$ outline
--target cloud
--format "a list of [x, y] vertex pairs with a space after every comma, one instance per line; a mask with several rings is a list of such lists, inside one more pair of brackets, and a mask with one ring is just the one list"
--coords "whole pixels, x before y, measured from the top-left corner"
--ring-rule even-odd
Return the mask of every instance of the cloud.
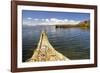
[[51, 20], [47, 19], [43, 19], [47, 22], [49, 22]]
[[54, 18], [51, 18], [50, 21], [53, 22], [58, 22], [58, 19]]
[[64, 19], [64, 22], [68, 22], [68, 19]]
[[70, 20], [68, 20], [67, 23], [71, 25], [74, 25], [80, 23], [80, 21]]
[[26, 19], [30, 20], [33, 18], [29, 17]]
[[36, 19], [35, 17], [34, 21], [38, 21], [37, 17]]
[[37, 18], [33, 19], [29, 17], [28, 16], [27, 20], [23, 20], [23, 24], [30, 25], [52, 25], [59, 24], [63, 24], [68, 25], [66, 24], [75, 25], [77, 24], [81, 21], [72, 20], [66, 19], [62, 19], [52, 18], [46, 19], [48, 18], [44, 19], [45, 18], [39, 19]]

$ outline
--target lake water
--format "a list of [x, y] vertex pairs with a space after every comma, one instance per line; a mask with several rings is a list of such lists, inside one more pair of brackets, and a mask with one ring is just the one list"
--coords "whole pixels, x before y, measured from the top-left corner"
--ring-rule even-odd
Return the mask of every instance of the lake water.
[[31, 57], [34, 51], [34, 49], [36, 49], [40, 36], [42, 30], [44, 30], [48, 33], [47, 34], [49, 41], [54, 48], [61, 53], [67, 57], [72, 60], [87, 59], [91, 58], [90, 57], [90, 31], [89, 29], [77, 28], [55, 28], [55, 26], [23, 26], [22, 31], [22, 56], [23, 60], [22, 58], [23, 62], [24, 62]]

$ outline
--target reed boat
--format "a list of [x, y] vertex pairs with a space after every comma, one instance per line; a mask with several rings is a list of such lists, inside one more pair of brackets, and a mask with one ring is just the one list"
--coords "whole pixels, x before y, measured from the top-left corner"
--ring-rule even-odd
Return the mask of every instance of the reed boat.
[[48, 61], [69, 61], [69, 59], [59, 52], [55, 50], [55, 49], [50, 43], [47, 36], [46, 32], [42, 31], [40, 36], [40, 40], [39, 41], [36, 49], [35, 49], [31, 58], [26, 61], [31, 62], [35, 62]]

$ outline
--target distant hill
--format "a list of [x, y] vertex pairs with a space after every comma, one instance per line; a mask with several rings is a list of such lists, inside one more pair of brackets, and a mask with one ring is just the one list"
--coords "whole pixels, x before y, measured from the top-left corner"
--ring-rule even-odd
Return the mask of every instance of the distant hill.
[[83, 21], [78, 24], [79, 27], [90, 27], [90, 20], [85, 20], [87, 21]]
[[55, 25], [57, 29], [58, 28], [66, 28], [79, 27], [84, 27], [89, 28], [90, 26], [90, 20], [86, 20], [81, 22], [80, 23], [75, 25], [69, 24], [66, 25], [64, 24], [65, 25], [61, 24]]

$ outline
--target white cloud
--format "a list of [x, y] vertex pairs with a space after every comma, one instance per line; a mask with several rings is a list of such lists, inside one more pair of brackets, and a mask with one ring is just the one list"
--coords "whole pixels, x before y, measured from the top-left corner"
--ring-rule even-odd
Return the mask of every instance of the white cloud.
[[37, 18], [33, 19], [29, 17], [29, 18], [26, 19], [28, 20], [23, 20], [23, 24], [30, 25], [50, 25], [59, 24], [63, 24], [68, 25], [66, 24], [74, 25], [78, 24], [80, 21], [73, 20], [63, 19], [52, 18], [48, 19], [45, 19], [41, 18], [43, 19], [39, 19]]
[[74, 25], [79, 23], [81, 21], [69, 20], [69, 24]]
[[33, 20], [38, 21], [37, 17], [36, 19]]
[[33, 18], [29, 17], [26, 19], [30, 20]]
[[54, 18], [51, 18], [50, 21], [53, 22], [58, 22], [58, 19]]
[[68, 19], [64, 19], [64, 22], [68, 22]]
[[46, 23], [47, 22], [51, 21], [49, 19], [45, 19]]
[[45, 19], [40, 19], [43, 21], [45, 21]]

